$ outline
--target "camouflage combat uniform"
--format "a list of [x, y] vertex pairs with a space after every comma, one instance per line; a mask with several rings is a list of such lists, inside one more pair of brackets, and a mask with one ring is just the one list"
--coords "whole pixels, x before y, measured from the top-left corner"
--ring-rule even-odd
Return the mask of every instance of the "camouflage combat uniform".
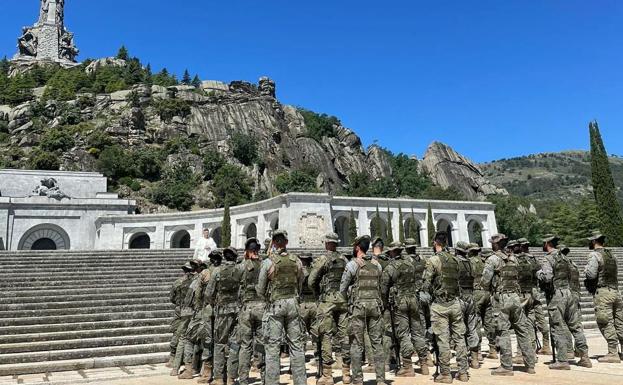
[[300, 299], [300, 312], [304, 330], [304, 339], [306, 342], [310, 340], [315, 340], [316, 336], [312, 334], [312, 325], [316, 319], [317, 313], [317, 308], [316, 297], [309, 283], [310, 268], [304, 265], [302, 267], [304, 276]]
[[180, 328], [184, 321], [181, 315], [182, 308], [184, 299], [188, 291], [193, 278], [192, 274], [186, 272], [184, 275], [174, 282], [170, 291], [170, 300], [173, 305], [175, 305], [174, 316], [171, 322], [171, 333], [173, 334], [170, 343], [170, 349], [171, 359], [168, 365], [169, 367], [173, 367], [175, 359], [177, 348], [181, 334], [185, 331]]
[[492, 374], [512, 374], [513, 367], [512, 358], [512, 351], [510, 335], [510, 329], [513, 328], [523, 355], [524, 363], [531, 373], [534, 369], [536, 358], [535, 352], [532, 348], [533, 336], [529, 323], [521, 306], [519, 294], [520, 290], [518, 280], [519, 273], [517, 259], [513, 256], [497, 250], [485, 263], [483, 274], [481, 281], [481, 287], [489, 289], [492, 294], [491, 302], [493, 309], [493, 316], [496, 332], [497, 345], [500, 351], [501, 368], [494, 370]]
[[495, 341], [495, 329], [493, 323], [493, 313], [491, 303], [490, 292], [482, 288], [481, 280], [484, 269], [486, 257], [489, 255], [485, 250], [484, 254], [476, 255], [470, 257], [470, 262], [474, 279], [473, 294], [475, 311], [477, 318], [478, 346], [477, 351], [482, 352], [482, 344], [483, 330], [489, 342], [489, 353], [496, 352]]
[[383, 348], [383, 336], [385, 324], [383, 318], [382, 303], [380, 287], [382, 268], [378, 261], [367, 255], [362, 258], [355, 258], [346, 265], [340, 284], [340, 293], [346, 298], [349, 287], [353, 286], [349, 302], [350, 322], [351, 364], [353, 384], [363, 384], [362, 364], [364, 344], [364, 333], [367, 329], [371, 343], [372, 356], [374, 363], [377, 383], [384, 384], [385, 378], [385, 356]]
[[[475, 274], [473, 273], [470, 259], [467, 256], [457, 252], [455, 256], [459, 262], [459, 273], [460, 299], [464, 322], [466, 327], [465, 340], [467, 350], [471, 353], [471, 363], [473, 368], [479, 368], [478, 353], [479, 340], [478, 333], [478, 318], [476, 312], [474, 298], [474, 278]], [[468, 246], [465, 242], [457, 242], [457, 248], [466, 253]]]
[[432, 329], [439, 350], [438, 361], [440, 369], [441, 379], [448, 379], [451, 383], [450, 361], [452, 356], [451, 345], [455, 348], [459, 374], [464, 376], [468, 374], [467, 352], [465, 340], [466, 327], [463, 318], [462, 308], [459, 299], [460, 294], [459, 279], [460, 268], [458, 259], [445, 250], [437, 253], [428, 260], [423, 278], [423, 291], [427, 297], [432, 294], [432, 304], [430, 305]]
[[285, 249], [280, 249], [262, 262], [257, 288], [258, 295], [266, 295], [268, 305], [264, 314], [263, 323], [263, 333], [265, 340], [266, 363], [265, 380], [266, 384], [278, 384], [280, 372], [280, 357], [279, 352], [281, 343], [285, 337], [289, 350], [292, 375], [294, 385], [306, 385], [306, 374], [302, 325], [298, 300], [301, 286], [304, 277], [301, 263], [298, 257], [288, 253]]
[[597, 324], [608, 345], [608, 355], [607, 359], [602, 359], [601, 362], [621, 362], [618, 358], [618, 348], [619, 344], [623, 345], [623, 300], [618, 289], [618, 271], [617, 260], [611, 251], [602, 247], [597, 247], [588, 255], [588, 262], [584, 274], [587, 280], [597, 280], [597, 290], [594, 296], [594, 304]]

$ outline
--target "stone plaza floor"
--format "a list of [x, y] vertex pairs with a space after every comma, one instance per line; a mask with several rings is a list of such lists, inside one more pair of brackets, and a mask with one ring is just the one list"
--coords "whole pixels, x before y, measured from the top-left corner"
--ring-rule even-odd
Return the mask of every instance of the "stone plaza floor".
[[[523, 372], [518, 368], [513, 377], [495, 377], [490, 375], [490, 369], [497, 367], [499, 363], [494, 360], [486, 359], [481, 369], [475, 370], [470, 368], [470, 382], [484, 385], [497, 384], [502, 381], [506, 384], [549, 384], [554, 385], [573, 384], [608, 385], [623, 384], [623, 364], [601, 364], [596, 362], [596, 357], [606, 353], [606, 344], [596, 328], [586, 331], [589, 348], [589, 352], [593, 361], [593, 368], [589, 369], [572, 365], [570, 371], [553, 371], [548, 369], [546, 364], [551, 358], [547, 356], [539, 356], [539, 362], [536, 367], [537, 375], [530, 375]], [[98, 385], [153, 385], [194, 384], [197, 380], [179, 380], [168, 375], [169, 371], [163, 364], [96, 369], [88, 370], [0, 377], [0, 385], [12, 385], [16, 384], [33, 385], [43, 384], [48, 385], [91, 384]], [[418, 375], [414, 378], [395, 378], [392, 373], [387, 373], [386, 383], [397, 385], [402, 385], [418, 383], [433, 383], [432, 376], [424, 376]], [[285, 358], [282, 362], [282, 374], [280, 384], [292, 384], [289, 375], [285, 374], [289, 362]], [[315, 384], [316, 380], [313, 376], [315, 369], [308, 363], [308, 384]], [[375, 385], [374, 374], [365, 372], [365, 385]], [[334, 374], [338, 380], [342, 371], [337, 371]], [[255, 378], [252, 383], [260, 384], [259, 378]], [[435, 369], [431, 368], [431, 375]]]

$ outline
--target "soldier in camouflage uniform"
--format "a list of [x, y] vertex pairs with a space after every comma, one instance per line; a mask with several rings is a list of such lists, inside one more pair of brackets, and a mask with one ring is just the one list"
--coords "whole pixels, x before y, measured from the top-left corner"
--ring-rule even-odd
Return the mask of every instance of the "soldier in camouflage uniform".
[[588, 258], [588, 263], [584, 272], [585, 279], [594, 285], [588, 287], [596, 287], [594, 294], [594, 304], [597, 323], [600, 330], [608, 344], [608, 355], [599, 358], [599, 362], [620, 363], [621, 358], [618, 354], [619, 344], [623, 345], [623, 301], [618, 286], [618, 270], [617, 261], [611, 250], [604, 247], [606, 237], [598, 231], [594, 231], [592, 236], [588, 238], [590, 251]]
[[272, 241], [276, 248], [275, 253], [262, 262], [258, 283], [256, 288], [258, 295], [266, 297], [268, 303], [263, 320], [263, 333], [265, 338], [266, 366], [265, 383], [270, 384], [278, 384], [280, 372], [280, 358], [279, 354], [280, 344], [284, 336], [289, 348], [292, 376], [294, 385], [306, 385], [306, 378], [305, 359], [302, 324], [298, 302], [304, 277], [303, 269], [300, 260], [294, 255], [287, 253], [287, 232], [283, 230], [277, 230], [273, 232]]
[[[385, 365], [388, 370], [391, 361], [399, 359], [394, 356], [394, 352], [392, 348], [393, 343], [392, 338], [390, 324], [391, 326], [391, 318], [389, 313], [389, 309], [385, 309], [383, 316], [385, 326], [385, 332], [383, 336], [383, 347], [386, 359]], [[372, 252], [374, 257], [384, 270], [390, 262], [390, 259], [384, 251], [385, 247], [383, 239], [379, 237], [377, 237], [372, 240]], [[366, 333], [366, 357], [371, 356], [371, 347], [368, 333]]]
[[518, 280], [518, 264], [515, 257], [502, 252], [507, 244], [507, 237], [502, 234], [495, 234], [489, 241], [492, 245], [494, 254], [486, 260], [480, 286], [489, 290], [492, 294], [493, 315], [496, 329], [496, 338], [501, 356], [501, 365], [492, 371], [492, 375], [513, 376], [512, 351], [510, 333], [511, 326], [514, 330], [523, 354], [523, 358], [527, 373], [534, 374], [534, 370], [536, 358], [535, 352], [532, 348], [533, 334], [526, 316], [522, 309], [519, 294], [520, 290]]
[[455, 346], [458, 368], [457, 379], [463, 382], [468, 381], [468, 372], [467, 353], [465, 339], [466, 328], [463, 319], [461, 305], [459, 298], [460, 294], [459, 279], [460, 266], [456, 257], [447, 251], [447, 232], [437, 232], [433, 240], [433, 247], [435, 254], [428, 261], [423, 278], [423, 290], [420, 294], [421, 302], [430, 303], [432, 329], [438, 348], [438, 355], [437, 359], [440, 370], [439, 375], [433, 380], [438, 383], [452, 383], [453, 379], [450, 370], [451, 346]]
[[237, 251], [232, 247], [228, 247], [223, 252], [224, 262], [214, 270], [205, 290], [205, 294], [213, 306], [214, 312], [214, 380], [211, 384], [218, 385], [224, 385], [225, 371], [227, 368], [227, 385], [233, 385], [238, 373], [237, 363], [239, 350], [234, 337], [239, 309], [239, 290], [242, 274], [242, 270], [236, 265]]
[[353, 253], [354, 257], [346, 266], [340, 284], [340, 292], [346, 299], [349, 288], [353, 287], [349, 298], [352, 383], [356, 385], [363, 385], [362, 361], [363, 357], [364, 333], [367, 329], [371, 342], [372, 357], [375, 365], [376, 380], [377, 385], [385, 384], [385, 375], [384, 354], [382, 340], [384, 329], [382, 302], [380, 288], [382, 268], [377, 260], [366, 254], [370, 245], [370, 239], [367, 235], [356, 238], [353, 244]]
[[184, 273], [184, 275], [175, 281], [170, 291], [170, 302], [175, 305], [175, 311], [173, 319], [171, 323], [171, 333], [173, 333], [170, 343], [170, 359], [165, 367], [174, 368], [175, 359], [177, 348], [181, 334], [186, 331], [183, 329], [184, 319], [181, 315], [182, 306], [187, 293], [192, 282], [195, 271], [196, 265], [191, 265], [190, 261], [181, 267]]
[[184, 331], [179, 340], [176, 355], [176, 359], [170, 375], [174, 376], [178, 374], [180, 363], [183, 361], [185, 369], [182, 373], [178, 375], [178, 379], [192, 379], [194, 375], [198, 374], [195, 365], [195, 361], [199, 348], [198, 344], [200, 336], [202, 313], [201, 285], [205, 275], [204, 272], [207, 267], [205, 261], [195, 260], [196, 269], [196, 273], [190, 285], [183, 303], [181, 315], [185, 319], [183, 323]]
[[417, 351], [421, 367], [428, 371], [426, 360], [428, 353], [428, 348], [425, 338], [425, 332], [421, 322], [418, 295], [419, 288], [416, 284], [417, 269], [424, 268], [423, 263], [414, 261], [410, 255], [402, 255], [402, 244], [398, 242], [392, 242], [388, 251], [391, 261], [383, 271], [381, 287], [382, 297], [386, 307], [394, 314], [394, 327], [402, 361], [401, 367], [395, 374], [400, 377], [411, 377], [415, 375], [411, 356]]
[[478, 320], [475, 308], [474, 299], [474, 274], [468, 254], [469, 244], [460, 240], [456, 245], [455, 250], [455, 256], [459, 262], [459, 285], [461, 289], [460, 299], [464, 321], [466, 328], [465, 341], [466, 347], [470, 354], [470, 367], [476, 369], [480, 368], [478, 353], [479, 353]]
[[493, 255], [493, 250], [486, 248], [482, 248], [475, 244], [469, 244], [468, 253], [474, 277], [474, 306], [477, 317], [477, 329], [479, 341], [477, 351], [482, 353], [482, 339], [483, 335], [482, 330], [484, 330], [484, 336], [486, 336], [489, 342], [489, 351], [488, 358], [493, 359], [499, 359], [495, 342], [495, 327], [493, 323], [493, 310], [491, 304], [491, 298], [489, 290], [484, 289], [481, 284], [481, 280], [485, 264], [487, 258]]
[[[580, 272], [578, 267], [569, 257], [570, 267], [570, 277], [569, 286], [575, 302], [577, 307], [581, 312], [581, 308], [580, 301], [581, 295]], [[580, 354], [574, 342], [574, 350], [569, 349], [567, 354], [569, 360], [573, 360], [577, 356], [579, 358]], [[558, 248], [563, 255], [568, 257], [570, 250], [567, 246], [563, 245], [559, 245]], [[573, 336], [567, 329], [567, 338], [569, 341], [573, 341]]]
[[322, 371], [322, 377], [318, 380], [317, 385], [333, 385], [332, 365], [335, 361], [332, 354], [332, 345], [336, 340], [342, 357], [342, 380], [344, 384], [351, 384], [350, 367], [350, 349], [347, 330], [348, 322], [348, 304], [339, 291], [341, 279], [348, 260], [337, 251], [337, 245], [339, 241], [338, 234], [330, 233], [325, 236], [325, 244], [326, 254], [318, 258], [314, 263], [308, 279], [309, 284], [313, 287], [320, 287], [320, 300], [317, 313], [318, 321], [316, 326], [318, 337], [321, 341], [322, 359], [323, 366]]
[[577, 366], [592, 367], [591, 361], [588, 356], [588, 348], [581, 321], [581, 315], [570, 289], [571, 264], [568, 258], [557, 250], [559, 238], [554, 235], [546, 235], [543, 240], [543, 250], [547, 253], [541, 269], [537, 274], [539, 280], [546, 289], [547, 308], [552, 328], [551, 332], [555, 342], [557, 362], [550, 364], [549, 369], [569, 370], [568, 358], [567, 354], [569, 350], [573, 350], [573, 344], [566, 336], [566, 327], [572, 333], [578, 350], [581, 356]]
[[[316, 339], [317, 333], [312, 333], [312, 325], [316, 319], [317, 313], [317, 300], [315, 292], [316, 292], [309, 283], [309, 275], [311, 270], [312, 258], [312, 254], [302, 254], [298, 256], [303, 268], [304, 278], [300, 299], [300, 312], [304, 330], [304, 339], [305, 343], [311, 339], [313, 343]], [[318, 352], [313, 353], [317, 354]]]
[[262, 319], [266, 305], [264, 298], [258, 295], [255, 287], [258, 281], [261, 263], [259, 255], [260, 246], [256, 238], [249, 238], [245, 244], [245, 258], [240, 267], [242, 270], [242, 285], [240, 294], [242, 306], [238, 321], [238, 327], [240, 344], [239, 361], [239, 385], [248, 385], [249, 381], [249, 373], [251, 366], [251, 360], [254, 349], [256, 352], [257, 360], [261, 369], [262, 380], [264, 376], [264, 350], [262, 332]]

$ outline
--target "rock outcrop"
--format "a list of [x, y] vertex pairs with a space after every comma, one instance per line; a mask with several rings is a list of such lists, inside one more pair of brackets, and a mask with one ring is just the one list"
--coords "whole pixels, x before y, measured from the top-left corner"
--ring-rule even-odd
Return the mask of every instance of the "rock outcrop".
[[503, 195], [508, 195], [508, 192], [504, 189], [494, 185], [486, 178], [480, 168], [467, 158], [458, 153], [450, 147], [440, 142], [433, 142], [428, 148], [420, 164], [424, 172], [428, 174], [436, 185], [445, 188], [453, 187], [457, 189], [467, 198], [471, 200], [481, 200], [490, 195], [498, 194]]

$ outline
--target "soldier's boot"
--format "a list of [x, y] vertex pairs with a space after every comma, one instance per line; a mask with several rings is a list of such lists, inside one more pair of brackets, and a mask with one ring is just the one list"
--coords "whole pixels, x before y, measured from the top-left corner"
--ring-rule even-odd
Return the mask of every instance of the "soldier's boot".
[[435, 363], [433, 358], [431, 354], [429, 353], [428, 353], [426, 361], [426, 366], [431, 367], [435, 367]]
[[579, 366], [587, 368], [592, 368], [592, 363], [589, 357], [588, 358], [588, 353], [582, 353], [580, 357], [580, 359], [577, 363], [577, 366]]
[[453, 381], [451, 374], [440, 374], [434, 378], [434, 382], [437, 383], [442, 383], [451, 384]]
[[429, 375], [429, 368], [427, 363], [427, 359], [424, 357], [422, 358], [420, 358], [419, 362], [420, 370], [420, 374], [425, 375]]
[[514, 364], [518, 364], [520, 365], [524, 363], [523, 355], [519, 352], [517, 353], [512, 358], [512, 363]]
[[571, 361], [575, 359], [575, 353], [572, 351], [568, 351], [567, 356], [567, 360], [571, 360]]
[[175, 360], [175, 355], [173, 354], [171, 354], [169, 360], [165, 366], [165, 367], [169, 368], [173, 368], [173, 367]]
[[618, 353], [610, 353], [606, 355], [598, 358], [598, 362], [603, 363], [619, 363], [621, 362], [621, 358], [619, 357]]
[[319, 385], [334, 385], [334, 383], [332, 373], [332, 366], [330, 365], [323, 365], [322, 370], [322, 375], [318, 380], [316, 384]]
[[400, 369], [396, 372], [396, 376], [401, 377], [414, 377], [415, 375], [414, 369], [413, 367], [413, 363], [410, 357], [408, 358], [403, 358], [402, 361], [402, 365]]
[[531, 374], [536, 374], [535, 368], [533, 367], [526, 367], [525, 370], [526, 373]]
[[478, 352], [476, 351], [472, 351], [471, 354], [471, 358], [470, 367], [474, 369], [479, 369], [480, 367], [480, 363], [478, 359]]
[[552, 355], [552, 351], [551, 349], [549, 335], [544, 334], [543, 337], [543, 345], [541, 349], [537, 352], [540, 355]]
[[194, 369], [192, 363], [188, 363], [190, 364], [185, 364], [185, 368], [183, 372], [182, 373], [178, 375], [178, 379], [192, 379], [195, 374], [196, 374]]
[[343, 365], [342, 368], [342, 380], [343, 384], [347, 384], [345, 385], [351, 384], [352, 380], [351, 374], [350, 371], [350, 365]]
[[469, 380], [469, 375], [466, 373], [457, 373], [455, 377], [458, 381], [464, 382], [468, 382]]
[[178, 376], [179, 370], [179, 368], [173, 367], [170, 372], [170, 376]]
[[491, 375], [496, 376], [514, 376], [514, 373], [512, 369], [508, 369], [503, 367], [504, 366], [499, 366], [498, 368], [494, 369], [491, 371]]
[[225, 384], [223, 380], [224, 379], [214, 379], [212, 383], [210, 384], [213, 385], [225, 385]]
[[227, 385], [234, 385], [235, 383], [235, 379], [231, 378], [228, 378], [227, 381]]
[[492, 359], [499, 359], [499, 358], [496, 347], [495, 345], [489, 345], [489, 352], [487, 356], [487, 358]]
[[197, 382], [200, 383], [209, 383], [210, 379], [212, 375], [212, 364], [208, 361], [210, 360], [206, 360], [203, 365], [203, 368], [202, 373], [200, 377]]
[[568, 362], [557, 362], [549, 364], [549, 368], [551, 370], [570, 370], [570, 366]]

